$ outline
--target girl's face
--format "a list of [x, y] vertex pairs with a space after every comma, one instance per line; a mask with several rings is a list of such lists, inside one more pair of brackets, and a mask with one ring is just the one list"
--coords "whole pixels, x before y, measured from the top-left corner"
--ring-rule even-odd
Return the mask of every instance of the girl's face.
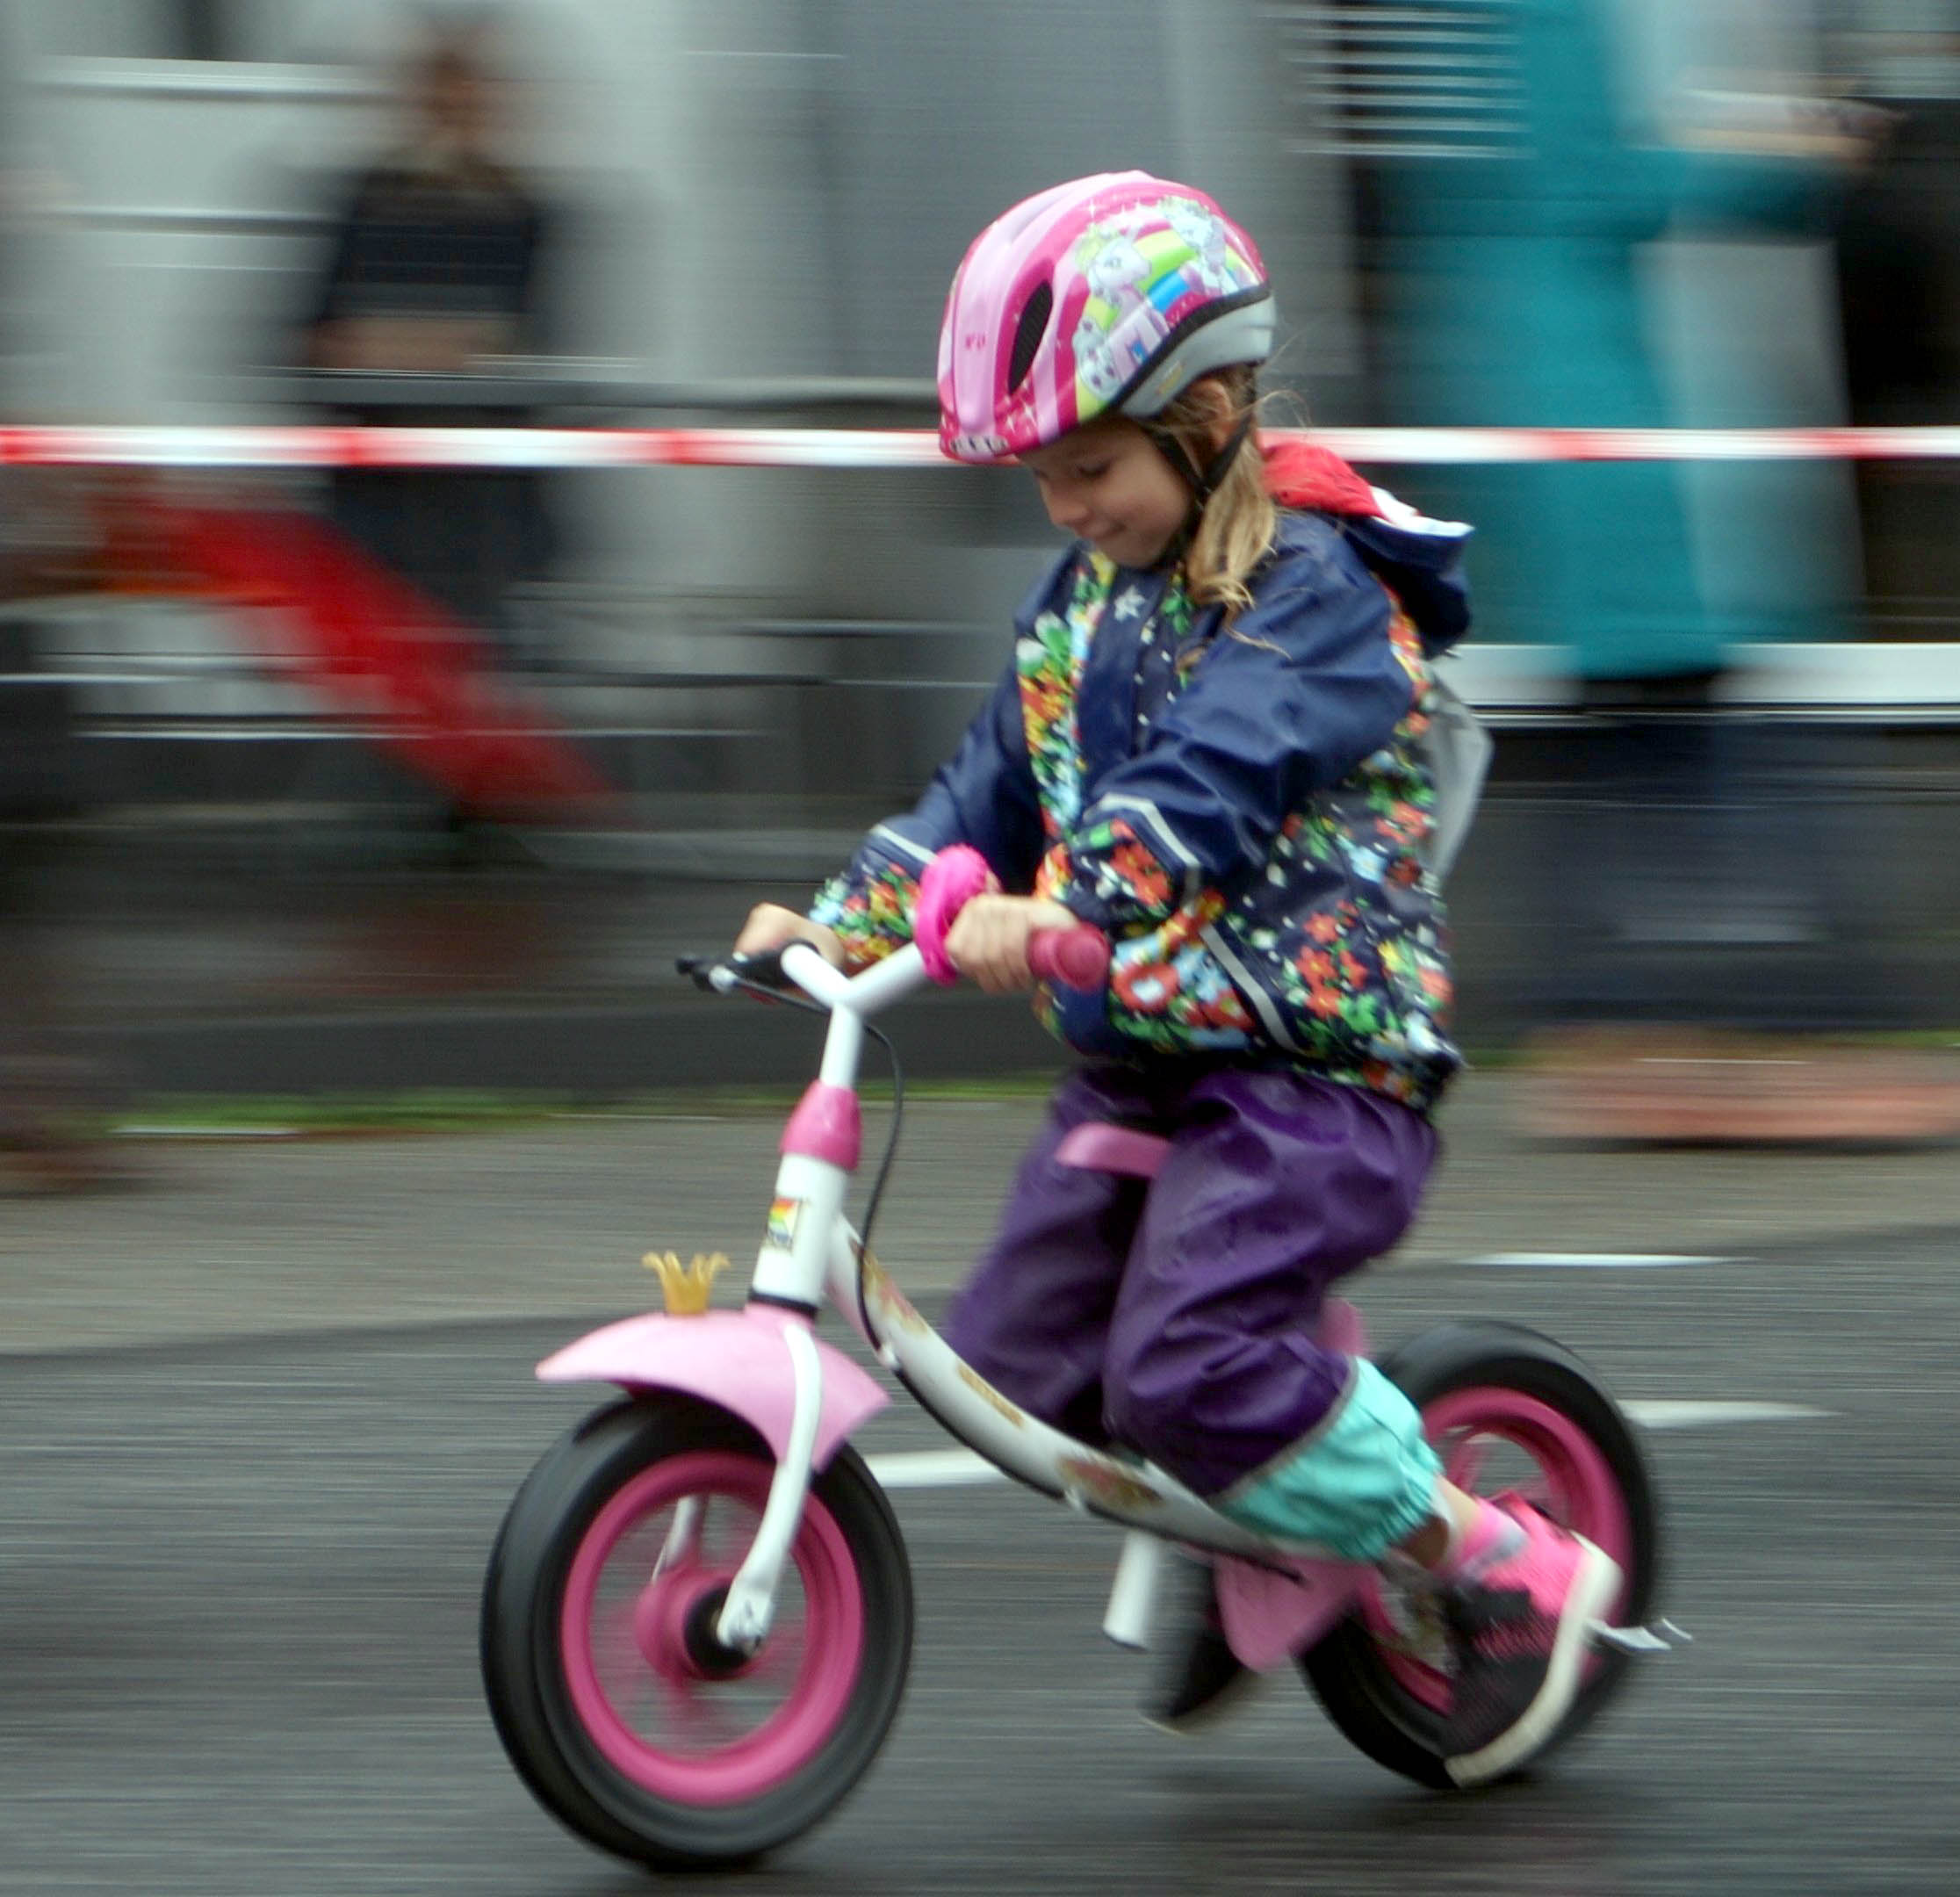
[[1189, 489], [1140, 427], [1127, 419], [1105, 417], [1090, 422], [1058, 441], [1020, 458], [1033, 472], [1051, 522], [1061, 530], [1083, 539], [1120, 566], [1145, 569], [1157, 563], [1185, 523], [1193, 501]]

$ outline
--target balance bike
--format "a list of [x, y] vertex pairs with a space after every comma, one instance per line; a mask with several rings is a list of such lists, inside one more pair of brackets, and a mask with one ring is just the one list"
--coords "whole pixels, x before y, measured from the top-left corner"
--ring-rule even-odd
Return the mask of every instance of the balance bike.
[[[625, 1394], [571, 1428], [522, 1484], [494, 1543], [481, 1609], [481, 1663], [492, 1715], [513, 1764], [544, 1807], [598, 1848], [656, 1867], [730, 1865], [785, 1843], [834, 1810], [881, 1749], [898, 1708], [911, 1659], [914, 1599], [905, 1547], [890, 1504], [848, 1438], [889, 1399], [878, 1381], [814, 1331], [825, 1295], [884, 1367], [953, 1436], [1022, 1484], [1127, 1529], [1104, 1627], [1120, 1643], [1145, 1645], [1159, 1568], [1172, 1545], [1211, 1557], [1227, 1638], [1251, 1668], [1295, 1663], [1337, 1729], [1382, 1765], [1429, 1786], [1452, 1783], [1435, 1736], [1452, 1690], [1439, 1631], [1376, 1570], [1273, 1541], [1230, 1522], [1158, 1468], [1072, 1439], [1027, 1413], [972, 1372], [904, 1296], [846, 1217], [845, 1194], [860, 1161], [859, 1064], [869, 1018], [950, 971], [942, 942], [958, 905], [979, 887], [969, 852], [947, 851], [926, 871], [912, 944], [852, 977], [800, 942], [765, 957], [681, 964], [715, 992], [798, 990], [829, 1016], [819, 1073], [789, 1120], [763, 1239], [742, 1307], [708, 1309], [715, 1259], [658, 1258], [667, 1309], [613, 1324], [558, 1351], [538, 1367], [544, 1381], [614, 1383]], [[1515, 1325], [1476, 1320], [1433, 1329], [1381, 1360], [1381, 1367], [1417, 1403], [1451, 1481], [1471, 1489], [1517, 1489], [1615, 1558], [1625, 1581], [1609, 1619], [1594, 1625], [1578, 1701], [1536, 1758], [1589, 1722], [1617, 1691], [1632, 1654], [1664, 1649], [1675, 1628], [1650, 1631], [1660, 1536], [1653, 1482], [1632, 1425], [1581, 1360], [1553, 1340]], [[1062, 1163], [1149, 1177], [1167, 1143], [1129, 1129], [1091, 1125], [1068, 1136]], [[1042, 977], [1093, 988], [1104, 978], [1108, 943], [1092, 929], [1037, 935], [1030, 955]], [[1329, 1301], [1322, 1340], [1358, 1354], [1365, 1342], [1351, 1307]]]

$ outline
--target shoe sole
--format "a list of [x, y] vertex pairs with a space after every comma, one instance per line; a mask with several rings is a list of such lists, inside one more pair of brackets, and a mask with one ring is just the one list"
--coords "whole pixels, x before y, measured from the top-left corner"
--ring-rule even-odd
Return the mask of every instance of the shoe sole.
[[1519, 1768], [1550, 1740], [1576, 1699], [1578, 1673], [1588, 1647], [1588, 1625], [1603, 1617], [1621, 1587], [1622, 1574], [1618, 1563], [1595, 1545], [1577, 1536], [1584, 1554], [1564, 1605], [1547, 1673], [1537, 1694], [1516, 1723], [1483, 1748], [1443, 1763], [1452, 1782], [1460, 1789], [1488, 1783]]
[[1199, 1738], [1216, 1725], [1225, 1722], [1263, 1687], [1268, 1676], [1248, 1667], [1243, 1673], [1200, 1706], [1181, 1718], [1172, 1719], [1140, 1708], [1142, 1722], [1154, 1730], [1174, 1738]]

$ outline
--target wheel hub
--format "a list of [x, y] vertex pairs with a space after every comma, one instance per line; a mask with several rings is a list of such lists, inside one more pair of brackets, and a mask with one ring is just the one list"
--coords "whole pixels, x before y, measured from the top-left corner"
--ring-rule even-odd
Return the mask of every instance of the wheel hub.
[[757, 1655], [725, 1645], [717, 1635], [716, 1624], [727, 1597], [730, 1582], [726, 1576], [698, 1572], [663, 1576], [642, 1591], [633, 1615], [635, 1642], [645, 1663], [664, 1677], [675, 1681], [718, 1681], [733, 1677], [751, 1665]]

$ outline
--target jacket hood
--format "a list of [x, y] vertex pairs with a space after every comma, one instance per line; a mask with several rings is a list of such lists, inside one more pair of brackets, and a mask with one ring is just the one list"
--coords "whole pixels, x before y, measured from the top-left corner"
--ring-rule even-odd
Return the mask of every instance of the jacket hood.
[[1308, 441], [1260, 438], [1266, 489], [1281, 507], [1323, 514], [1332, 518], [1366, 565], [1396, 595], [1418, 632], [1429, 657], [1447, 650], [1465, 636], [1470, 622], [1467, 585], [1463, 572], [1463, 548], [1473, 530], [1465, 523], [1429, 520], [1381, 488], [1375, 487], [1331, 451]]

